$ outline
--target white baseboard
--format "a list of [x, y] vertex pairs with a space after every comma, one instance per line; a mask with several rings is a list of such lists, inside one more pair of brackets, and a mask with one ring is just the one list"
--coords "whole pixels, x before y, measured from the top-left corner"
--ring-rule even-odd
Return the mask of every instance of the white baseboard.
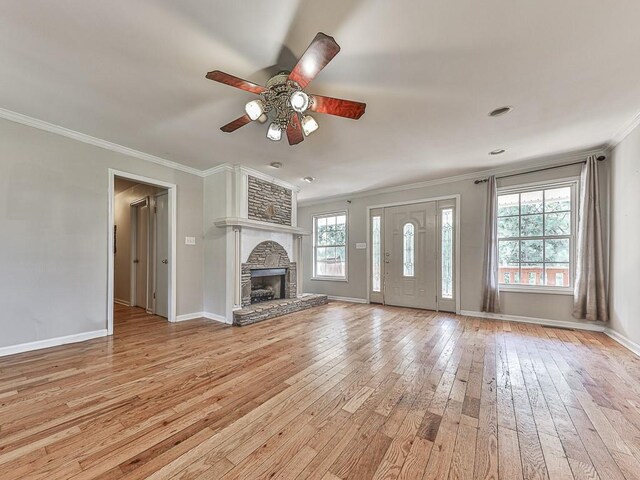
[[227, 321], [227, 319], [223, 316], [206, 312], [194, 312], [196, 313], [185, 314], [177, 316], [175, 322], [186, 321], [196, 319], [203, 318], [216, 321], [222, 323], [227, 324], [231, 324], [232, 322]]
[[106, 329], [87, 332], [66, 336], [53, 338], [26, 343], [10, 346], [0, 347], [0, 357], [36, 350], [58, 346], [67, 344], [80, 342], [96, 338], [107, 336], [108, 333]]
[[468, 311], [462, 310], [459, 315], [506, 321], [537, 324], [546, 326], [566, 328], [599, 332], [605, 332], [605, 326], [603, 325], [580, 322], [564, 321], [529, 317], [490, 313], [484, 312]]
[[328, 299], [330, 300], [347, 302], [352, 303], [353, 303], [365, 304], [369, 302], [366, 299], [362, 298], [348, 297], [336, 296], [328, 295]]
[[204, 312], [203, 314], [205, 318], [229, 325], [233, 323], [233, 322], [229, 320], [224, 316], [211, 313], [207, 312]]
[[194, 312], [196, 313], [185, 314], [176, 316], [175, 322], [178, 322], [192, 320], [194, 319], [205, 318], [205, 313], [203, 312]]
[[625, 336], [614, 330], [609, 327], [604, 329], [604, 333], [617, 342], [635, 354], [640, 356], [640, 345], [629, 339]]
[[114, 303], [129, 307], [130, 305], [131, 307], [130, 302], [129, 302], [122, 300], [114, 298]]

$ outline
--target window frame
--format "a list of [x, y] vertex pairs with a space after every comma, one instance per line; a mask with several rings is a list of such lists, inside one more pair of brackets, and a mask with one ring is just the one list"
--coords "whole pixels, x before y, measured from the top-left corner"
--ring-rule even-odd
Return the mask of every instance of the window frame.
[[[348, 282], [348, 269], [349, 245], [348, 241], [349, 237], [349, 214], [348, 210], [335, 211], [312, 214], [312, 222], [313, 226], [312, 231], [312, 276], [310, 280], [325, 281]], [[316, 263], [318, 245], [317, 244], [317, 219], [341, 216], [341, 215], [345, 215], [345, 241], [344, 246], [345, 250], [345, 257], [344, 261], [345, 265], [344, 272], [344, 276], [337, 276], [317, 275], [317, 261]], [[344, 245], [336, 245], [335, 246], [340, 247]]]
[[[536, 191], [565, 187], [571, 187], [571, 235], [553, 236], [511, 237], [501, 238], [497, 240], [540, 240], [560, 238], [569, 238], [569, 261], [570, 283], [565, 287], [558, 287], [554, 285], [534, 285], [526, 283], [503, 283], [498, 279], [499, 291], [519, 293], [542, 293], [547, 294], [574, 295], [576, 260], [576, 248], [578, 228], [578, 221], [580, 177], [573, 176], [565, 178], [499, 187], [497, 191], [498, 196], [512, 194], [519, 194]], [[496, 209], [496, 219], [499, 213]]]

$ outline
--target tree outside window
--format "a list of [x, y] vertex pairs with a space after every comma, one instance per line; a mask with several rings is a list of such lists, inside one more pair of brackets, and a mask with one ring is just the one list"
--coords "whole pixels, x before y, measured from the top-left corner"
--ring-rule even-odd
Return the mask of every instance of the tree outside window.
[[347, 243], [347, 216], [346, 212], [340, 212], [333, 214], [326, 214], [314, 216], [314, 278], [339, 279], [346, 279]]
[[550, 287], [570, 288], [572, 284], [572, 251], [574, 240], [574, 218], [573, 211], [575, 183], [525, 189], [512, 189], [498, 195], [499, 280], [504, 284]]

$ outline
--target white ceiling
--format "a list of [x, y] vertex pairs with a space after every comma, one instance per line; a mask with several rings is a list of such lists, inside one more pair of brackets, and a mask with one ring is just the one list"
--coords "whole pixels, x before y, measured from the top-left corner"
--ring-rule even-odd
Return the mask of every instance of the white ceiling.
[[[123, 0], [3, 0], [0, 18], [0, 107], [202, 170], [224, 163], [242, 163], [303, 187], [300, 198], [307, 199], [430, 179], [494, 167], [534, 157], [604, 145], [631, 122], [640, 109], [640, 3], [636, 0], [454, 0], [369, 0], [301, 1]], [[333, 36], [343, 49], [307, 90], [312, 92], [367, 102], [367, 112], [359, 122], [318, 114], [319, 131], [296, 147], [265, 140], [266, 125], [251, 124], [232, 134], [221, 133], [219, 127], [240, 115], [251, 94], [204, 79], [207, 71], [218, 69], [262, 84], [267, 78], [267, 70], [280, 60], [290, 68], [291, 55], [282, 55], [284, 44], [297, 58], [319, 30]], [[514, 105], [514, 112], [501, 118], [488, 118], [487, 112], [502, 105]], [[507, 154], [489, 158], [487, 151], [506, 147]], [[266, 165], [279, 160], [286, 166], [277, 172]], [[299, 179], [312, 174], [318, 180], [310, 186]]]

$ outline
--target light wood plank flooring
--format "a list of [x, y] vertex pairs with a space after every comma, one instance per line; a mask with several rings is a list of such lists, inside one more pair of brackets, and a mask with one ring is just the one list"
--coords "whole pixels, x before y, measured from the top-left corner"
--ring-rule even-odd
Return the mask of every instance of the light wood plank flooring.
[[603, 334], [476, 319], [401, 308], [335, 303], [240, 329], [199, 319], [174, 325], [138, 310], [118, 306], [115, 337], [0, 358], [0, 479], [174, 478], [247, 479], [547, 479], [592, 479], [611, 480], [640, 478], [640, 360]]

